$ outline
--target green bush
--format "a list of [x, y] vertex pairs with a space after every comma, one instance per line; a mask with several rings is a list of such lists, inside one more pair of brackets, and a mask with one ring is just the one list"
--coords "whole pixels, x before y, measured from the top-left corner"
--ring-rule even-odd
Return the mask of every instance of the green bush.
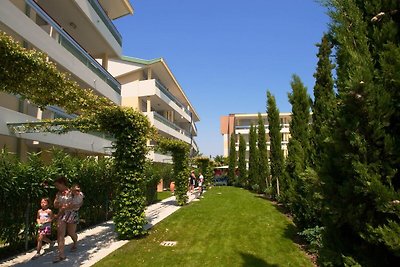
[[324, 227], [317, 226], [315, 227], [306, 229], [299, 233], [300, 237], [301, 236], [307, 241], [308, 245], [308, 250], [313, 253], [317, 253], [321, 248], [323, 244], [322, 242]]
[[148, 205], [157, 202], [158, 198], [157, 197], [157, 186], [161, 179], [169, 181], [171, 181], [172, 175], [172, 166], [171, 164], [167, 164], [155, 162], [148, 162], [147, 161], [145, 170], [146, 184], [145, 192], [146, 196], [146, 202]]
[[25, 242], [30, 245], [34, 244], [36, 235], [35, 223], [37, 211], [40, 207], [40, 198], [45, 197], [50, 197], [52, 203], [56, 193], [53, 182], [58, 176], [66, 176], [70, 184], [76, 183], [80, 185], [85, 196], [84, 203], [80, 210], [81, 223], [79, 227], [84, 228], [109, 219], [112, 214], [110, 203], [115, 189], [115, 172], [114, 163], [111, 158], [98, 158], [92, 157], [80, 158], [71, 156], [60, 150], [53, 150], [53, 159], [47, 166], [40, 158], [40, 153], [29, 154], [27, 162], [21, 162], [13, 155], [2, 149], [0, 154], [0, 199], [0, 240], [9, 245], [0, 251], [0, 257], [6, 249], [14, 253], [22, 249]]

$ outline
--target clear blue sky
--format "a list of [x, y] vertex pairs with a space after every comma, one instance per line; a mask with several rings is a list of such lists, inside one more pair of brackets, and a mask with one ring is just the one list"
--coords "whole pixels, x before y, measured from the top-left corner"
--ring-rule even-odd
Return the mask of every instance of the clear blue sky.
[[328, 18], [323, 7], [314, 0], [282, 0], [278, 1], [266, 0], [205, 0], [201, 1], [185, 0], [131, 0], [136, 14], [118, 19], [115, 23], [123, 37], [123, 51], [125, 55], [148, 59], [163, 57], [169, 66], [202, 119], [197, 125], [199, 133], [197, 140], [201, 152], [205, 155], [222, 155], [222, 137], [219, 132], [219, 117], [231, 113], [248, 113], [265, 112], [267, 88], [275, 95], [280, 111], [285, 112], [292, 110], [286, 96], [290, 89], [290, 80], [293, 73], [299, 74], [311, 94], [314, 83], [313, 74], [315, 70], [317, 49], [314, 45], [319, 42], [323, 33], [327, 31]]

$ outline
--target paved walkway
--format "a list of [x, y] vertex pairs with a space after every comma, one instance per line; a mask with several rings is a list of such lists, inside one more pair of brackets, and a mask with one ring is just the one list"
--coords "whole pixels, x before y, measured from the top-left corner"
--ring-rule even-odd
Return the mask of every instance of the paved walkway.
[[[26, 253], [18, 255], [17, 256], [2, 262], [0, 262], [0, 267], [11, 266], [25, 267], [44, 266], [66, 266], [70, 267], [81, 266], [91, 266], [112, 252], [129, 242], [125, 240], [118, 240], [114, 230], [114, 225], [112, 221], [108, 221], [83, 231], [78, 234], [79, 238], [78, 243], [78, 250], [74, 252], [69, 251], [72, 245], [72, 241], [68, 236], [66, 239], [66, 248], [65, 248], [67, 259], [54, 265], [52, 261], [56, 254], [56, 249], [49, 249], [48, 245], [44, 246], [45, 250], [45, 254], [36, 260], [30, 260], [35, 254], [37, 250], [32, 250]], [[145, 212], [148, 223], [144, 228], [149, 229], [156, 224], [161, 221], [180, 208], [176, 203], [175, 196], [172, 196], [158, 203], [148, 206]], [[199, 193], [194, 193], [192, 194], [188, 194], [190, 202], [199, 197]]]

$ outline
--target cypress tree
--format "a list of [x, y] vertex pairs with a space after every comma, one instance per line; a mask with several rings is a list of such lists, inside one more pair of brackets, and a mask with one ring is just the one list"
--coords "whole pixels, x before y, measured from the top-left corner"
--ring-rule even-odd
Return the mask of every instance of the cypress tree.
[[236, 140], [235, 135], [233, 132], [230, 137], [230, 141], [229, 156], [229, 160], [228, 179], [228, 184], [231, 184], [235, 182], [236, 178], [236, 174], [235, 174], [237, 162], [236, 144]]
[[[337, 82], [339, 103], [332, 148], [329, 153], [330, 160], [324, 169], [324, 189], [327, 207], [330, 212], [326, 223], [331, 237], [350, 244], [346, 252], [363, 252], [363, 257], [370, 255], [379, 259], [379, 264], [388, 265], [398, 262], [400, 254], [400, 240], [399, 183], [399, 129], [399, 94], [400, 77], [398, 70], [400, 66], [399, 31], [399, 15], [400, 5], [398, 1], [367, 1], [349, 0], [339, 1], [330, 1], [332, 23], [331, 32], [335, 42], [337, 54]], [[344, 254], [343, 250], [338, 252]]]
[[275, 97], [268, 90], [267, 95], [267, 109], [269, 125], [270, 147], [270, 155], [271, 175], [271, 179], [270, 184], [272, 191], [274, 195], [279, 195], [279, 182], [282, 176], [284, 168], [284, 157], [283, 152], [281, 148], [281, 128], [279, 115], [279, 111], [277, 107]]
[[257, 145], [257, 131], [255, 127], [254, 127], [252, 123], [250, 127], [249, 140], [249, 159], [248, 180], [248, 185], [249, 189], [257, 189], [258, 182], [257, 179], [259, 172], [259, 157]]
[[305, 203], [300, 202], [302, 196], [296, 190], [301, 187], [302, 183], [301, 176], [308, 164], [310, 147], [309, 143], [310, 103], [310, 99], [307, 93], [307, 89], [297, 75], [293, 75], [292, 82], [291, 81], [292, 93], [287, 94], [292, 107], [292, 116], [290, 124], [290, 128], [291, 138], [288, 145], [288, 153], [284, 185], [282, 185], [282, 190], [283, 198], [292, 212], [295, 218], [295, 220], [301, 216], [303, 211]]
[[332, 137], [331, 139], [332, 126], [335, 116], [335, 108], [336, 104], [335, 93], [333, 88], [334, 84], [332, 76], [332, 71], [334, 67], [329, 58], [331, 54], [332, 46], [326, 34], [322, 38], [321, 43], [316, 45], [320, 48], [317, 55], [318, 59], [316, 74], [315, 72], [314, 76], [316, 80], [314, 88], [314, 101], [312, 107], [313, 112], [312, 117], [311, 131], [312, 139], [311, 158], [312, 166], [318, 168], [322, 161], [326, 159], [326, 147], [329, 142], [331, 143]]
[[247, 186], [247, 178], [246, 159], [246, 146], [247, 148], [246, 142], [243, 136], [244, 135], [239, 135], [239, 150], [238, 167], [239, 173], [238, 186], [245, 187]]
[[266, 139], [265, 124], [263, 119], [260, 113], [258, 113], [258, 140], [259, 162], [259, 173], [258, 178], [259, 192], [265, 192], [265, 190], [267, 186], [267, 182], [269, 178], [269, 170], [268, 155]]

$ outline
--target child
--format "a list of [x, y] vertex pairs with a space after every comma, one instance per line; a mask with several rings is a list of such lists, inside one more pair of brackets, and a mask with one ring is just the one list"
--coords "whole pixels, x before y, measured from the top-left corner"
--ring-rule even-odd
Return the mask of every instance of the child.
[[65, 221], [66, 223], [70, 223], [77, 224], [79, 220], [79, 216], [78, 212], [83, 203], [83, 200], [84, 196], [80, 189], [79, 185], [74, 184], [71, 188], [72, 198], [68, 204], [64, 205], [60, 211], [61, 220]]
[[47, 237], [51, 235], [51, 223], [53, 219], [53, 213], [49, 207], [49, 198], [42, 198], [41, 201], [41, 209], [38, 210], [37, 215], [38, 236], [37, 243], [37, 252], [33, 258], [33, 259], [37, 259], [40, 255], [40, 253], [42, 246], [42, 242], [44, 241], [50, 244], [50, 246], [53, 244], [51, 240]]

